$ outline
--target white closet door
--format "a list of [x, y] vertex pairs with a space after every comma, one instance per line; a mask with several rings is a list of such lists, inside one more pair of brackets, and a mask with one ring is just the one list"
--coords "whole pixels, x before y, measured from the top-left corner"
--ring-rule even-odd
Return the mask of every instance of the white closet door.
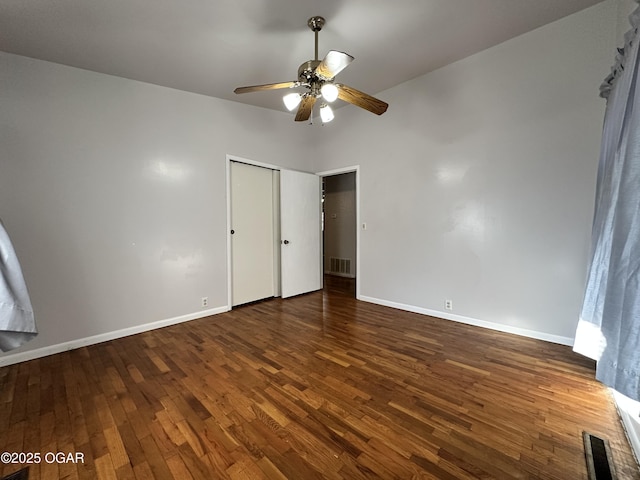
[[281, 170], [280, 175], [281, 250], [281, 275], [282, 297], [285, 298], [312, 291], [322, 288], [321, 251], [321, 186], [320, 177], [312, 174], [285, 170]]
[[232, 305], [234, 306], [274, 296], [274, 242], [273, 219], [273, 189], [272, 170], [231, 161], [230, 168], [231, 196], [231, 228], [233, 233], [231, 238], [232, 284]]

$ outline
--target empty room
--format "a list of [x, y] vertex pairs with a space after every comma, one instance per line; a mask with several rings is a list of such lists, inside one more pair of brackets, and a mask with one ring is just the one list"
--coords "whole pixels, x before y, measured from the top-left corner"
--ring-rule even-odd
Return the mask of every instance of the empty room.
[[283, 0], [194, 1], [2, 0], [0, 7], [0, 480], [37, 479], [639, 479], [640, 429], [640, 103], [637, 88], [640, 8], [636, 0], [451, 1]]

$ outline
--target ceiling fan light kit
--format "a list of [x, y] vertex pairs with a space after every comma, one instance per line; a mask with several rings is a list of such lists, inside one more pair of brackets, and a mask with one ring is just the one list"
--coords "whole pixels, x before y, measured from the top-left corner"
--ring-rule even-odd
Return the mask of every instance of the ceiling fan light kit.
[[326, 101], [331, 102], [335, 101], [338, 97], [338, 88], [332, 83], [325, 83], [321, 88], [321, 92], [322, 96]]
[[[338, 99], [365, 109], [380, 116], [387, 110], [388, 104], [354, 88], [341, 84], [334, 83], [335, 76], [350, 64], [354, 58], [345, 52], [330, 50], [321, 62], [318, 58], [318, 34], [326, 22], [322, 16], [314, 16], [308, 20], [307, 25], [315, 34], [315, 59], [304, 62], [298, 69], [298, 80], [296, 81], [239, 87], [233, 91], [237, 94], [247, 93], [257, 91], [306, 87], [307, 91], [303, 93], [294, 92], [283, 96], [283, 101], [286, 108], [290, 111], [298, 108], [294, 121], [305, 121], [310, 118], [317, 99], [321, 98], [325, 101], [330, 103]], [[323, 102], [319, 110], [320, 116], [323, 123], [327, 123], [334, 119], [334, 113], [330, 106]]]
[[330, 107], [330, 106], [326, 104], [322, 104], [320, 108], [320, 116], [323, 123], [328, 123], [334, 119], [334, 115], [333, 111]]
[[283, 99], [285, 106], [289, 111], [293, 111], [296, 107], [297, 108], [301, 101], [302, 97], [299, 93], [295, 92], [297, 93], [291, 93], [284, 96]]

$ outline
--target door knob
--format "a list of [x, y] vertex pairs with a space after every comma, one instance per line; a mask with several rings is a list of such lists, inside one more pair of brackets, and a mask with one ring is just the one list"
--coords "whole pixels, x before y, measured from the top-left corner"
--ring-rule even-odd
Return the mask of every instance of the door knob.
[[286, 245], [288, 245], [290, 242], [288, 240], [284, 240], [283, 244], [284, 243]]
[[230, 231], [231, 235], [235, 234], [235, 230], [231, 229], [233, 230]]

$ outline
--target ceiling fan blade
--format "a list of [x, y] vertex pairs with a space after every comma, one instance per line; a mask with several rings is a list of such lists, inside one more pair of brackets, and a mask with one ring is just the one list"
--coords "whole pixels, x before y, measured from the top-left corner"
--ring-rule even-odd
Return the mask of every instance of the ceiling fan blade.
[[273, 83], [269, 84], [257, 85], [253, 86], [239, 87], [234, 90], [234, 93], [239, 94], [259, 91], [280, 89], [291, 88], [298, 86], [300, 82], [292, 81], [291, 82]]
[[341, 51], [330, 50], [315, 70], [316, 74], [324, 79], [329, 80], [333, 79], [336, 75], [349, 65], [355, 58], [350, 55]]
[[316, 101], [316, 97], [313, 95], [307, 95], [309, 94], [303, 96], [302, 100], [298, 109], [295, 119], [295, 121], [305, 121], [309, 119], [311, 115], [313, 107]]
[[374, 97], [349, 86], [341, 84], [335, 84], [338, 88], [338, 98], [342, 100], [367, 110], [375, 114], [380, 115], [384, 113], [388, 108], [388, 104]]

